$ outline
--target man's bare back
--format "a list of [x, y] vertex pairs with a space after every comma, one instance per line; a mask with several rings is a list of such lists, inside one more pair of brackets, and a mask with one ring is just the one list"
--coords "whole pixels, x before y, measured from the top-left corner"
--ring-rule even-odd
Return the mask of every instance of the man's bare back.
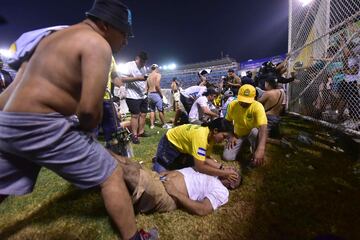
[[[16, 81], [18, 85], [14, 91], [8, 94], [11, 98], [2, 100], [5, 104], [3, 111], [12, 112], [48, 113], [57, 112], [67, 116], [75, 114], [83, 109], [86, 111], [92, 106], [99, 111], [107, 79], [98, 79], [97, 76], [106, 76], [110, 68], [111, 56], [111, 48], [104, 38], [94, 31], [90, 25], [83, 22], [52, 34], [41, 41], [26, 67], [23, 74]], [[100, 61], [104, 64], [95, 64]]]
[[160, 86], [161, 74], [155, 71], [154, 71], [150, 74], [149, 75], [147, 80], [148, 88], [148, 92], [159, 92], [160, 90]]
[[279, 116], [283, 109], [283, 103], [282, 105], [285, 95], [284, 90], [280, 89], [271, 89], [273, 90], [268, 90], [264, 92], [264, 94], [259, 101], [263, 104], [267, 115], [272, 115]]

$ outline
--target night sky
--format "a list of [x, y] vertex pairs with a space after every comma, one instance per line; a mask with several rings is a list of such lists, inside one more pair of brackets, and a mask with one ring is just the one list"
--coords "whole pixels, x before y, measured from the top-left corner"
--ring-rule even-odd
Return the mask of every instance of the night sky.
[[[119, 62], [125, 62], [133, 59], [136, 54], [142, 50], [148, 52], [150, 58], [149, 63], [157, 63], [161, 65], [170, 63], [185, 64], [216, 59], [221, 57], [221, 52], [240, 61], [271, 56], [287, 52], [288, 0], [252, 0], [248, 1], [236, 0], [183, 0], [179, 1], [171, 0], [125, 0], [123, 1], [133, 12], [133, 23], [135, 38], [129, 40], [129, 44], [116, 56]], [[24, 0], [1, 0], [0, 7], [0, 16], [4, 16], [8, 23], [0, 26], [0, 48], [8, 47], [22, 32], [43, 27], [66, 24], [74, 24], [84, 19], [84, 12], [92, 7], [93, 0], [64, 0], [58, 1]]]

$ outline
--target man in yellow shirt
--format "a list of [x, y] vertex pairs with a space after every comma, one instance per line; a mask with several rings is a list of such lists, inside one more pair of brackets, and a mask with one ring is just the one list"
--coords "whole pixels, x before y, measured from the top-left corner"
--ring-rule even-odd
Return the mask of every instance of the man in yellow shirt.
[[239, 88], [238, 99], [231, 102], [228, 107], [226, 119], [234, 124], [234, 134], [230, 137], [227, 145], [223, 153], [223, 159], [229, 161], [235, 160], [238, 153], [244, 140], [247, 139], [250, 141], [253, 152], [255, 149], [254, 155], [252, 159], [255, 165], [259, 165], [263, 163], [267, 136], [267, 119], [263, 105], [255, 100], [256, 90], [253, 86], [246, 84]]

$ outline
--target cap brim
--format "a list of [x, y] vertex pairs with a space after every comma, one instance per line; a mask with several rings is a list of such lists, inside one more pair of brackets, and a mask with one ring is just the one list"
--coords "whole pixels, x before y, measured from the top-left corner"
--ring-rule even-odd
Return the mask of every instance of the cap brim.
[[252, 103], [256, 100], [252, 97], [250, 97], [240, 96], [239, 94], [238, 99], [239, 102], [250, 103]]

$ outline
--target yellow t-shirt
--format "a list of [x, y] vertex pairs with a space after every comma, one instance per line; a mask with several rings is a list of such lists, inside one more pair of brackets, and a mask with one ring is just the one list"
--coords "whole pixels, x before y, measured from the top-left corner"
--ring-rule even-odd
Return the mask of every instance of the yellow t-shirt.
[[108, 80], [105, 93], [104, 96], [104, 100], [110, 100], [111, 98], [111, 93], [110, 95], [111, 87], [112, 77], [111, 77], [113, 72], [116, 71], [116, 62], [113, 56], [112, 59], [110, 70], [108, 76]]
[[245, 109], [246, 108], [241, 107], [238, 100], [234, 100], [229, 104], [226, 116], [226, 120], [234, 122], [234, 132], [238, 137], [242, 137], [247, 135], [250, 133], [251, 129], [260, 127], [262, 125], [267, 125], [267, 119], [264, 108], [262, 104], [256, 101], [252, 103], [249, 107]]
[[191, 155], [196, 159], [201, 161], [205, 161], [206, 157], [210, 155], [212, 148], [213, 143], [208, 144], [208, 136], [210, 132], [209, 128], [200, 126], [198, 125], [186, 124], [170, 129], [166, 134], [167, 139], [174, 145], [175, 145], [180, 152]]

